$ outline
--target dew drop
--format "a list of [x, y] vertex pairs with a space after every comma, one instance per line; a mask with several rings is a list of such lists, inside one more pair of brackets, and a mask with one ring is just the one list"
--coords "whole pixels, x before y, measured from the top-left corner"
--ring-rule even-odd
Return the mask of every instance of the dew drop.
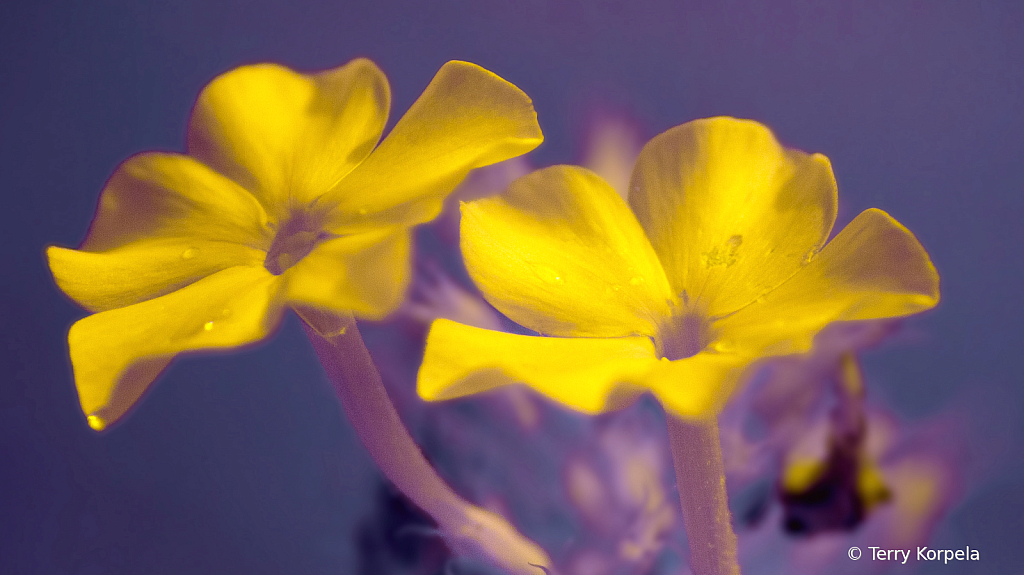
[[97, 431], [101, 431], [106, 427], [106, 423], [104, 419], [99, 416], [95, 415], [89, 415], [87, 418], [88, 425], [93, 429]]
[[232, 310], [228, 308], [225, 308], [220, 311], [221, 318], [227, 318], [231, 316], [233, 312], [232, 311]]
[[713, 350], [720, 353], [730, 353], [734, 351], [735, 347], [731, 342], [721, 341], [723, 340], [719, 340], [712, 343], [710, 347]]
[[562, 284], [564, 281], [560, 273], [553, 269], [546, 266], [536, 266], [535, 271], [538, 275], [541, 278], [545, 281], [552, 284]]
[[204, 324], [203, 329], [206, 331], [210, 331], [212, 330], [214, 326], [214, 322], [213, 321], [209, 321]]
[[344, 327], [320, 334], [326, 339], [328, 339], [345, 335], [347, 332], [347, 326], [342, 326]]
[[193, 247], [190, 247], [181, 253], [181, 259], [185, 260], [189, 260], [194, 258], [198, 254], [199, 250]]

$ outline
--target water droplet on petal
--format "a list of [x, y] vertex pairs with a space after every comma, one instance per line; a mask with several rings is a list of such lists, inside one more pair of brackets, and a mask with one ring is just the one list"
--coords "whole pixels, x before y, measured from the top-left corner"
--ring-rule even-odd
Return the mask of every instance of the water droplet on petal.
[[181, 253], [181, 259], [185, 260], [189, 260], [194, 258], [199, 252], [198, 248], [190, 247]]
[[722, 353], [729, 353], [735, 350], [735, 346], [730, 342], [723, 341], [721, 340], [717, 340], [710, 345], [711, 349], [717, 352]]
[[546, 266], [536, 266], [535, 271], [540, 278], [549, 283], [554, 284], [558, 284], [565, 283], [560, 273], [553, 269]]
[[106, 427], [106, 423], [102, 417], [95, 415], [88, 415], [87, 418], [88, 425], [93, 429], [97, 431], [101, 431]]
[[227, 318], [231, 316], [233, 312], [232, 311], [232, 310], [228, 308], [225, 308], [221, 310], [221, 318]]
[[209, 331], [213, 329], [214, 325], [214, 321], [209, 321], [204, 324], [203, 328], [205, 331]]

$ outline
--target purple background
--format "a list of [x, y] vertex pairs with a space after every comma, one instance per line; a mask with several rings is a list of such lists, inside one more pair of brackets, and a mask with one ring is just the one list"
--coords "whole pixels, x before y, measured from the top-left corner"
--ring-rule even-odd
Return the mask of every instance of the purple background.
[[921, 572], [1019, 574], [1024, 568], [1024, 474], [1021, 409], [1024, 258], [1021, 254], [1024, 180], [1024, 4], [1010, 1], [872, 1], [854, 4], [832, 0], [648, 2], [522, 0], [518, 2], [450, 2], [427, 8], [416, 2], [301, 2], [289, 7], [258, 1], [4, 3], [0, 10], [0, 259], [4, 270], [0, 279], [0, 458], [0, 573], [347, 573], [354, 556], [350, 524], [368, 508], [367, 490], [375, 474], [336, 406], [312, 352], [294, 320], [256, 350], [178, 360], [127, 422], [102, 436], [91, 433], [78, 409], [64, 340], [69, 323], [84, 315], [53, 287], [42, 255], [45, 244], [77, 245], [85, 233], [103, 182], [121, 160], [144, 149], [182, 150], [185, 122], [196, 94], [213, 76], [241, 64], [269, 60], [306, 70], [334, 67], [356, 56], [370, 56], [389, 75], [394, 93], [393, 123], [447, 59], [469, 59], [512, 81], [533, 97], [547, 140], [532, 158], [539, 164], [577, 161], [584, 132], [596, 109], [628, 112], [645, 127], [645, 138], [690, 119], [721, 114], [753, 118], [769, 125], [786, 145], [830, 156], [840, 185], [840, 226], [867, 207], [883, 208], [914, 231], [932, 255], [942, 277], [943, 301], [936, 311], [911, 321], [908, 341], [868, 357], [867, 370], [879, 393], [908, 416], [924, 416], [956, 403], [993, 427], [977, 450], [998, 456], [989, 477], [952, 516], [942, 536], [949, 542], [982, 550], [983, 562], [925, 568]]

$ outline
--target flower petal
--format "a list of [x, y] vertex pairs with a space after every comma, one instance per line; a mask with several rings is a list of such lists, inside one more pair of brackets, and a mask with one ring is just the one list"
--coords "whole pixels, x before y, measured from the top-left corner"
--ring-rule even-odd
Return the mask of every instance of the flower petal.
[[466, 62], [452, 61], [444, 65], [419, 98], [370, 157], [325, 196], [324, 203], [336, 206], [329, 217], [335, 232], [398, 224], [412, 225], [428, 221], [439, 213], [443, 199], [471, 170], [526, 153], [541, 143], [542, 137], [531, 101], [521, 90], [485, 69]]
[[783, 354], [808, 350], [816, 333], [831, 322], [905, 316], [935, 307], [939, 299], [939, 277], [927, 253], [910, 231], [881, 210], [871, 209], [860, 214], [829, 243], [812, 261], [786, 282], [759, 300], [715, 324], [725, 345], [758, 353]]
[[671, 291], [657, 257], [632, 213], [619, 195], [597, 175], [580, 167], [558, 166], [540, 170], [516, 180], [503, 195], [462, 205], [461, 246], [469, 273], [491, 304], [519, 324], [547, 335], [613, 337], [638, 334], [655, 335], [659, 320], [668, 316]]
[[223, 269], [240, 265], [262, 266], [265, 253], [247, 246], [228, 242], [159, 238], [151, 240], [135, 242], [123, 247], [99, 253], [74, 250], [51, 246], [47, 250], [49, 265], [58, 286], [70, 298], [89, 311], [97, 312], [130, 305], [167, 294]]
[[311, 75], [301, 74], [279, 65], [263, 64], [240, 67], [215, 78], [201, 93], [193, 110], [188, 131], [188, 152], [255, 193], [267, 210], [279, 218], [289, 206], [310, 204], [367, 157], [380, 138], [390, 106], [390, 91], [384, 74], [368, 59], [356, 59], [341, 67]]
[[352, 235], [325, 241], [292, 267], [285, 271], [285, 300], [294, 305], [341, 313], [350, 313], [364, 319], [380, 319], [398, 307], [404, 296], [411, 272], [410, 267], [411, 239], [407, 229], [399, 227]]
[[126, 161], [115, 171], [102, 192], [97, 213], [80, 251], [50, 246], [47, 251], [50, 267], [58, 284], [67, 295], [90, 311], [100, 311], [132, 304], [171, 292], [219, 270], [238, 265], [262, 265], [269, 239], [265, 213], [256, 200], [238, 185], [192, 158], [175, 154], [151, 153], [136, 156]]
[[80, 249], [94, 253], [117, 248], [136, 241], [157, 238], [177, 238], [231, 242], [266, 250], [271, 240], [265, 212], [252, 195], [232, 181], [189, 156], [166, 153], [143, 153], [124, 161], [113, 174], [102, 192], [96, 216]]
[[574, 409], [590, 413], [595, 413], [618, 407], [636, 396], [640, 388], [625, 382], [642, 380], [642, 375], [659, 362], [655, 359], [653, 343], [646, 337], [608, 338], [553, 338], [511, 334], [472, 327], [441, 319], [434, 322], [428, 336], [424, 359], [419, 372], [417, 387], [420, 396], [429, 401], [455, 398], [488, 390], [502, 385], [523, 383], [552, 399]]
[[806, 262], [826, 240], [836, 217], [837, 191], [829, 162], [824, 156], [783, 149], [767, 128], [755, 122], [723, 117], [691, 122], [672, 129], [652, 139], [641, 152], [631, 182], [629, 202], [657, 252], [676, 294], [686, 291], [689, 299], [699, 301], [711, 316], [725, 315], [747, 304], [783, 282]]
[[115, 420], [131, 407], [170, 359], [179, 353], [196, 350], [235, 347], [260, 340], [270, 332], [279, 320], [281, 308], [275, 298], [278, 280], [263, 268], [238, 266], [223, 270], [172, 293], [129, 306], [91, 315], [75, 323], [68, 334], [71, 359], [81, 404], [93, 427], [98, 429]]
[[667, 411], [685, 419], [701, 419], [717, 413], [728, 399], [749, 365], [758, 358], [728, 353], [702, 352], [688, 358], [674, 361], [662, 360], [644, 376], [644, 383], [659, 400]]

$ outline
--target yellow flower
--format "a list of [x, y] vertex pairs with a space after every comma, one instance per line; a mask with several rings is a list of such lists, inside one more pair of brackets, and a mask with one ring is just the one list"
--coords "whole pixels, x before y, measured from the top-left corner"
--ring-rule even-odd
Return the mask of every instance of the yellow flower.
[[418, 381], [419, 394], [429, 400], [453, 398], [518, 381], [578, 411], [597, 412], [617, 407], [645, 389], [653, 392], [671, 413], [695, 419], [712, 414], [725, 402], [746, 367], [761, 357], [808, 351], [814, 335], [830, 322], [900, 316], [932, 308], [938, 301], [938, 276], [924, 249], [907, 229], [879, 209], [866, 210], [825, 246], [836, 216], [837, 190], [828, 159], [782, 148], [767, 128], [751, 121], [715, 117], [678, 126], [654, 138], [643, 149], [633, 171], [627, 205], [605, 181], [581, 167], [555, 166], [520, 178], [501, 196], [462, 205], [462, 249], [469, 273], [492, 305], [516, 322], [549, 338], [488, 331], [442, 320], [433, 323]]
[[201, 93], [190, 117], [186, 154], [144, 153], [126, 160], [107, 182], [89, 233], [79, 250], [51, 247], [46, 250], [55, 281], [67, 295], [94, 314], [75, 323], [68, 334], [70, 354], [81, 404], [93, 427], [99, 429], [121, 416], [176, 354], [194, 350], [235, 347], [260, 340], [273, 330], [286, 306], [375, 319], [384, 316], [400, 304], [409, 275], [410, 227], [435, 217], [446, 195], [474, 168], [523, 154], [543, 140], [530, 99], [516, 87], [476, 65], [458, 61], [445, 64], [423, 93], [375, 150], [387, 119], [391, 96], [385, 76], [371, 61], [359, 59], [332, 70], [305, 76], [273, 63], [241, 67], [214, 79]]

